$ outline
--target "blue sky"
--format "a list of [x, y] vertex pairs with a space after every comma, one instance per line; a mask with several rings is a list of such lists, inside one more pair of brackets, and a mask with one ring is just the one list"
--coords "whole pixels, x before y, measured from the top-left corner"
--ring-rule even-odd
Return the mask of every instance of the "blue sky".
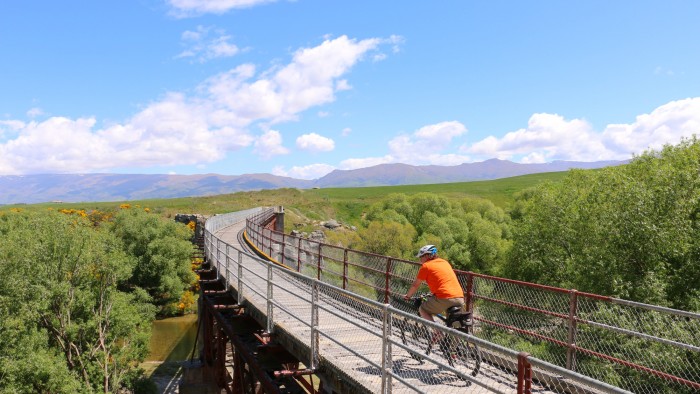
[[496, 158], [527, 162], [620, 160], [700, 132], [700, 1], [440, 1], [200, 0], [50, 1], [4, 1], [0, 7], [0, 175], [43, 173], [218, 173], [222, 174], [269, 173], [313, 180], [335, 169], [353, 169], [384, 163], [453, 165]]

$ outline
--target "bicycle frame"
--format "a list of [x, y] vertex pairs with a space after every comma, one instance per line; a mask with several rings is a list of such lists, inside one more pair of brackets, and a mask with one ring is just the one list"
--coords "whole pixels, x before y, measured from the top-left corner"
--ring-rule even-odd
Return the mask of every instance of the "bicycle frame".
[[[446, 337], [440, 337], [436, 338], [426, 332], [422, 334], [417, 322], [414, 327], [401, 327], [401, 337], [404, 344], [408, 342], [406, 337], [405, 328], [409, 329], [415, 342], [420, 343], [420, 338], [423, 334], [428, 335], [425, 339], [427, 346], [424, 354], [429, 355], [431, 352], [434, 344], [437, 343], [440, 350], [453, 368], [456, 360], [468, 368], [472, 368], [471, 371], [472, 376], [476, 376], [479, 372], [481, 360], [481, 354], [476, 344], [465, 341], [459, 342], [456, 344], [448, 342]], [[471, 335], [472, 333], [472, 325], [471, 314], [464, 312], [459, 312], [447, 315], [439, 314], [433, 315], [438, 317], [446, 326]], [[412, 297], [414, 306], [418, 309], [428, 295], [424, 294], [416, 297]], [[410, 353], [411, 357], [423, 364], [423, 358], [419, 354]], [[455, 322], [459, 322], [459, 326], [455, 327], [450, 324]], [[473, 363], [473, 368], [469, 365]], [[455, 320], [449, 321], [454, 318]]]

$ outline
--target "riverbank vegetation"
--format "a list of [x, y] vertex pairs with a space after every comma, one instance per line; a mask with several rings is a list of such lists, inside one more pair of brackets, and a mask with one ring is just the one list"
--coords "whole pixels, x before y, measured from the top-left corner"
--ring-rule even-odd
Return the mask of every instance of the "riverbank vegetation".
[[0, 391], [22, 393], [50, 392], [55, 393], [112, 392], [153, 386], [142, 375], [137, 365], [148, 355], [151, 323], [156, 315], [173, 313], [195, 276], [190, 269], [192, 246], [190, 229], [142, 210], [122, 208], [112, 214], [101, 214], [79, 210], [18, 212], [14, 210], [0, 212], [0, 269], [0, 355]]
[[698, 267], [700, 256], [700, 142], [694, 137], [674, 146], [667, 146], [658, 151], [649, 151], [637, 157], [628, 165], [595, 171], [571, 171], [561, 182], [543, 184], [521, 195], [510, 215], [514, 218], [513, 245], [503, 272], [514, 278], [681, 309], [700, 311], [700, 271]]

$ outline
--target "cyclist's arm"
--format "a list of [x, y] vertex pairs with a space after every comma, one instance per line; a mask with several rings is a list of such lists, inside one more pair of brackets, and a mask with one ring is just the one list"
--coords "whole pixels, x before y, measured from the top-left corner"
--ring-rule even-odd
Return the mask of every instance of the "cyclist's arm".
[[408, 300], [408, 299], [414, 295], [420, 286], [424, 281], [420, 279], [416, 278], [411, 287], [408, 291], [404, 296], [404, 299]]

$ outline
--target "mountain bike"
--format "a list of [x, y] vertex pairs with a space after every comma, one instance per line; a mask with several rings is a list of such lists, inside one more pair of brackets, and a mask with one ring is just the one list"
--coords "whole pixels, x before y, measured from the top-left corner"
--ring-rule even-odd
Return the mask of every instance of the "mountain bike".
[[[438, 341], [434, 340], [433, 330], [415, 321], [411, 323], [407, 322], [401, 325], [401, 339], [404, 345], [412, 344], [425, 349], [425, 355], [430, 355], [436, 343], [451, 367], [456, 368], [461, 366], [470, 371], [471, 376], [476, 376], [479, 372], [481, 361], [481, 354], [476, 344], [458, 337], [442, 334]], [[447, 309], [446, 314], [440, 314], [436, 315], [446, 326], [471, 335], [473, 334], [473, 326], [472, 313], [463, 311], [461, 307], [455, 306]], [[431, 294], [423, 294], [409, 298], [417, 310]], [[409, 350], [411, 357], [422, 364], [424, 363], [423, 357], [418, 353]]]

